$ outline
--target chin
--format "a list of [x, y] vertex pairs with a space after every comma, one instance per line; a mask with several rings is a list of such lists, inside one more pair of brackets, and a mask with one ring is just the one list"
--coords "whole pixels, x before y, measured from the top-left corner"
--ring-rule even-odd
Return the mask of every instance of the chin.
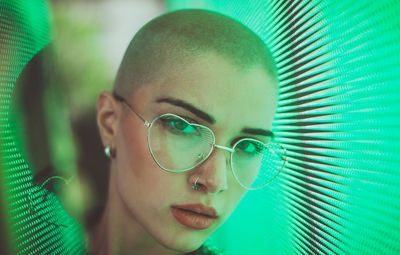
[[[197, 236], [195, 237], [189, 234], [186, 234], [181, 237], [176, 237], [173, 239], [162, 240], [158, 240], [160, 244], [162, 244], [164, 247], [175, 251], [182, 252], [186, 253], [194, 251], [200, 248], [200, 247], [205, 241], [207, 237], [201, 237]], [[167, 238], [171, 238], [171, 236], [167, 236]]]
[[189, 253], [195, 251], [201, 247], [201, 244], [196, 246], [190, 247], [186, 245], [185, 247], [180, 247], [168, 248], [170, 249], [178, 252]]

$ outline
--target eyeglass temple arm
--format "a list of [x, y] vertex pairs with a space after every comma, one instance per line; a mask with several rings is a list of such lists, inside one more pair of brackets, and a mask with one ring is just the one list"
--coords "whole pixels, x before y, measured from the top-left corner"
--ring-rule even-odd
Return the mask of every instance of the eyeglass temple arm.
[[140, 119], [141, 119], [145, 126], [149, 127], [150, 126], [150, 122], [147, 121], [137, 113], [133, 110], [133, 108], [128, 104], [124, 98], [118, 95], [114, 92], [113, 95], [115, 99], [121, 102], [135, 115]]

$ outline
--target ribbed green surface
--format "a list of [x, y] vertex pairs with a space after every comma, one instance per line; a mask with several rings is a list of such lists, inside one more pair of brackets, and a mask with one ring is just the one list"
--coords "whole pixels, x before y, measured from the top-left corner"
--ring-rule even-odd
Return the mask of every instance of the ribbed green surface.
[[[47, 196], [47, 200], [43, 200], [44, 190], [39, 191], [39, 188], [32, 183], [32, 172], [23, 154], [20, 144], [21, 137], [18, 137], [20, 125], [15, 125], [14, 120], [18, 119], [19, 112], [15, 111], [19, 108], [14, 105], [14, 86], [21, 72], [31, 59], [44, 47], [50, 42], [49, 34], [48, 11], [45, 1], [34, 0], [1, 0], [0, 5], [0, 129], [1, 136], [0, 140], [1, 174], [4, 199], [8, 208], [12, 232], [9, 239], [14, 240], [15, 249], [11, 253], [22, 254], [78, 254], [84, 251], [80, 227], [67, 215], [54, 195]], [[61, 227], [56, 224], [65, 224], [69, 227]], [[53, 223], [49, 224], [43, 220]]]
[[248, 193], [237, 210], [220, 231], [210, 238], [210, 242], [226, 250], [227, 254], [400, 254], [400, 46], [400, 5], [398, 1], [345, 1], [341, 0], [313, 1], [178, 1], [170, 0], [169, 9], [192, 8], [208, 8], [234, 17], [257, 32], [270, 48], [277, 61], [280, 77], [280, 101], [274, 128], [280, 142], [288, 149], [288, 163], [278, 179], [262, 191]]

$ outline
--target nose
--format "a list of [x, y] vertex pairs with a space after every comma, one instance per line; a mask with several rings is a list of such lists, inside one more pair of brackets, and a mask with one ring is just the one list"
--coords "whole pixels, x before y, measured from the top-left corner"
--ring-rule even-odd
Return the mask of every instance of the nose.
[[200, 190], [212, 195], [220, 193], [228, 188], [227, 181], [227, 176], [229, 168], [229, 158], [226, 152], [223, 150], [215, 149], [212, 153], [207, 159], [207, 160], [194, 169], [197, 169], [190, 175], [189, 180], [190, 184], [194, 186], [195, 182], [200, 189]]

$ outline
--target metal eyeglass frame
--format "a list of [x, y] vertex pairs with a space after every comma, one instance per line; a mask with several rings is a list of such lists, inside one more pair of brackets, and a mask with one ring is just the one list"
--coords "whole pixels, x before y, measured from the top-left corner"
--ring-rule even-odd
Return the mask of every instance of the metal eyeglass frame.
[[[134, 111], [130, 104], [126, 102], [124, 98], [120, 96], [115, 93], [113, 93], [114, 98], [119, 101], [128, 108], [130, 112], [137, 116], [144, 124], [148, 129], [147, 140], [150, 153], [157, 165], [162, 169], [168, 172], [173, 172], [175, 173], [188, 171], [205, 162], [214, 150], [214, 148], [222, 149], [230, 153], [230, 158], [229, 163], [233, 174], [237, 182], [244, 188], [248, 190], [255, 190], [263, 188], [276, 178], [277, 175], [279, 174], [286, 163], [286, 150], [280, 144], [276, 144], [281, 147], [284, 152], [282, 156], [283, 162], [282, 166], [272, 178], [266, 183], [258, 187], [252, 188], [247, 186], [242, 183], [238, 177], [233, 169], [232, 164], [232, 160], [234, 149], [238, 143], [244, 140], [256, 141], [256, 142], [264, 144], [260, 141], [252, 138], [244, 138], [237, 141], [231, 148], [215, 144], [215, 134], [211, 129], [206, 126], [189, 122], [183, 118], [177, 115], [169, 113], [163, 114], [157, 117], [151, 122], [144, 119], [144, 118]], [[197, 163], [191, 167], [185, 169], [179, 170], [174, 170], [168, 169], [161, 165], [153, 154], [150, 143], [150, 131], [153, 123], [163, 116], [173, 116], [178, 118], [190, 125], [194, 126], [198, 126], [209, 130], [213, 137], [212, 146], [208, 154], [205, 156], [202, 155], [202, 160]]]

